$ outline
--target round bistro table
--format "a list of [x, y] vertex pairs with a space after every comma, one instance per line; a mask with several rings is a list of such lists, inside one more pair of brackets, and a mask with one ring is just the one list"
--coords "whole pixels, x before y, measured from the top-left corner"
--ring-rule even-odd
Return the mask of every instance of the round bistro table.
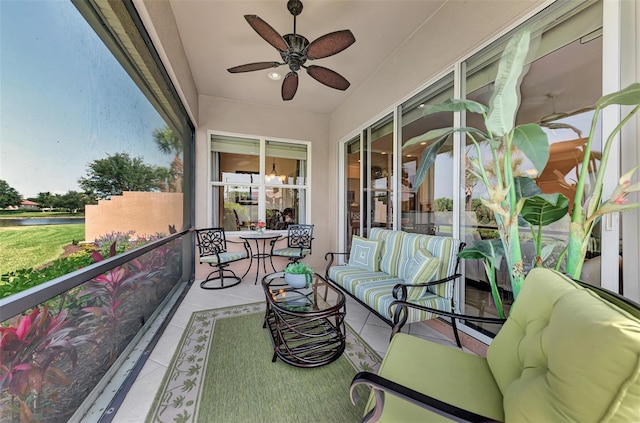
[[[257, 284], [260, 272], [260, 264], [262, 261], [263, 273], [267, 273], [266, 266], [267, 258], [271, 258], [270, 250], [267, 252], [268, 245], [270, 241], [279, 239], [282, 235], [275, 233], [266, 232], [262, 234], [258, 234], [257, 232], [251, 232], [253, 233], [239, 235], [239, 238], [247, 241], [250, 251], [249, 258], [250, 256], [250, 263], [247, 272], [251, 269], [254, 260], [255, 258], [257, 263], [256, 270], [256, 275], [254, 284]], [[275, 269], [271, 262], [271, 267], [275, 273]]]

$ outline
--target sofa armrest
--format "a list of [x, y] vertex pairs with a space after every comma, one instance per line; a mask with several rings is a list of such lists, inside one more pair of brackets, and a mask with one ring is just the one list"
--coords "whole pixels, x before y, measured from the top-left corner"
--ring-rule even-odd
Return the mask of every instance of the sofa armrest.
[[393, 314], [393, 327], [391, 337], [400, 331], [402, 327], [406, 324], [408, 314], [407, 309], [409, 308], [413, 308], [451, 318], [455, 329], [455, 320], [465, 320], [495, 324], [504, 324], [507, 319], [499, 318], [495, 318], [467, 315], [445, 311], [415, 304], [405, 301], [395, 300], [389, 306], [389, 314]]
[[384, 405], [384, 394], [388, 393], [439, 415], [458, 422], [496, 422], [496, 420], [491, 419], [446, 403], [424, 394], [377, 375], [369, 372], [359, 372], [354, 378], [351, 384], [350, 391], [351, 402], [355, 405], [356, 399], [354, 390], [357, 385], [365, 385], [371, 388], [375, 397], [375, 407], [363, 418], [362, 422], [377, 421], [381, 416]]
[[439, 280], [426, 283], [412, 284], [404, 284], [400, 283], [395, 285], [392, 291], [393, 296], [396, 300], [405, 301], [407, 300], [407, 288], [421, 288], [438, 285], [444, 283], [454, 280], [462, 276], [461, 274], [455, 274]]
[[341, 255], [345, 255], [349, 257], [350, 253], [346, 252], [327, 252], [325, 255], [325, 260], [328, 261], [325, 271], [325, 279], [329, 281], [329, 276], [328, 278], [330, 268], [333, 264], [335, 257], [336, 256]]

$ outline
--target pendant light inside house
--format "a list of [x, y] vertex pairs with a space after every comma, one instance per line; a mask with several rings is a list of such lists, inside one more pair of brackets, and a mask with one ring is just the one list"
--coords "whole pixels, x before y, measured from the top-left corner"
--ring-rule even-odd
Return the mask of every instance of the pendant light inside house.
[[272, 168], [270, 173], [265, 178], [267, 182], [275, 182], [276, 178], [280, 180], [282, 182], [284, 182], [285, 178], [286, 178], [285, 175], [278, 175], [276, 168], [275, 158], [274, 157], [272, 164]]

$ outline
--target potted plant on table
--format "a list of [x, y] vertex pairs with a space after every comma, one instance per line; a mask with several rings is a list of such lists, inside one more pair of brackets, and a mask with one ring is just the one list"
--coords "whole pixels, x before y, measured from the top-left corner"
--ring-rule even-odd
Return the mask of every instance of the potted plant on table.
[[294, 288], [305, 288], [310, 286], [312, 282], [313, 278], [313, 270], [310, 266], [305, 263], [297, 262], [299, 263], [291, 263], [285, 268], [284, 273], [285, 282]]

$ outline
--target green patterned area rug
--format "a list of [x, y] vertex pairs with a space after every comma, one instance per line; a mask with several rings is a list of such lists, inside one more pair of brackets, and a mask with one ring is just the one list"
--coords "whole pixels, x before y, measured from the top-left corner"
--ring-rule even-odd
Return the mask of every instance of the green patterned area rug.
[[353, 406], [349, 399], [349, 385], [356, 372], [365, 370], [376, 372], [381, 362], [380, 358], [347, 324], [345, 353], [340, 359], [326, 366], [310, 369], [296, 368], [279, 361], [271, 362], [273, 351], [268, 329], [263, 329], [264, 302], [193, 313], [145, 422], [219, 422], [223, 423], [244, 422], [355, 422], [361, 419], [367, 394], [364, 390], [357, 405]]

